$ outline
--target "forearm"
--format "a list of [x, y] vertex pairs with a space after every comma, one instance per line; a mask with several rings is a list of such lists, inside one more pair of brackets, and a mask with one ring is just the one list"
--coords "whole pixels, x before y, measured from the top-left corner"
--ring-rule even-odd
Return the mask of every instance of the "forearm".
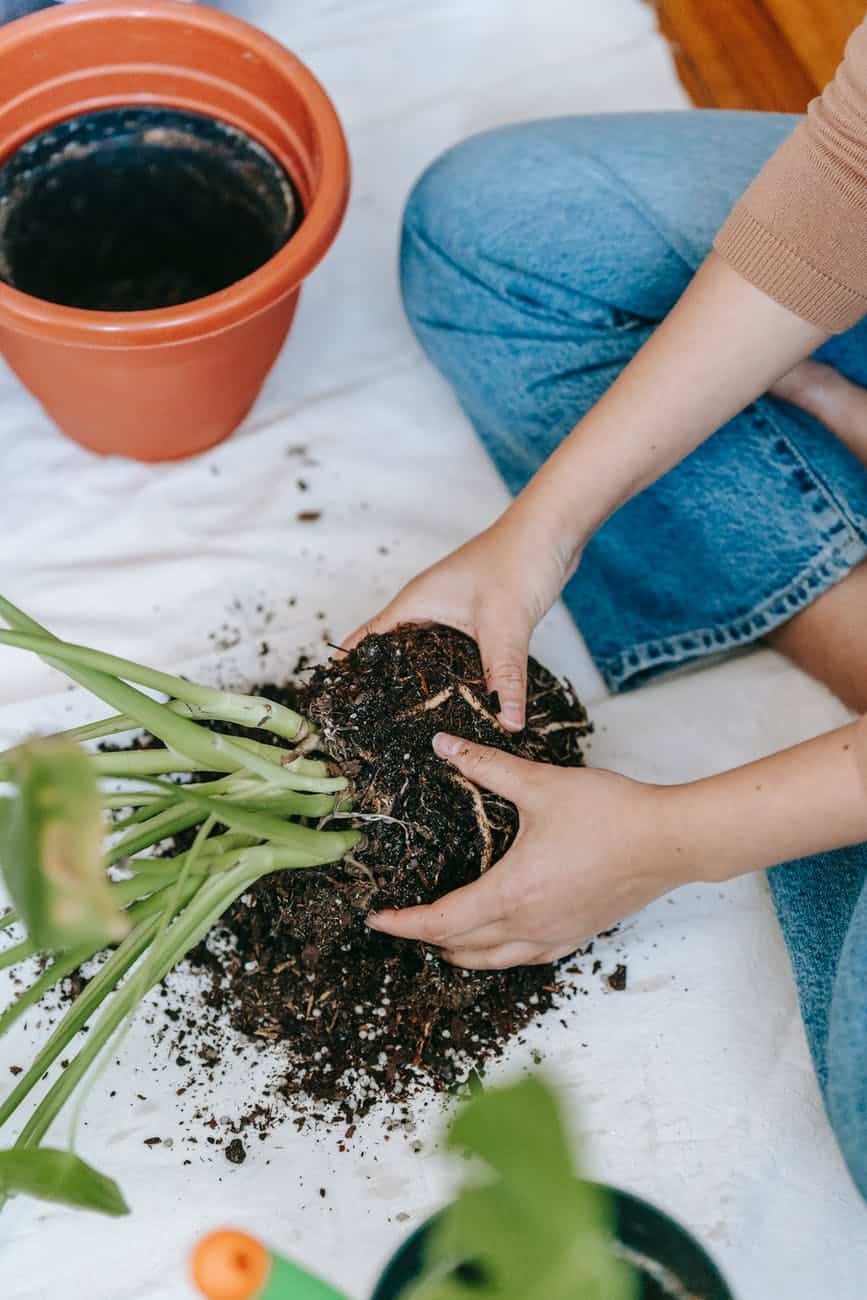
[[577, 553], [592, 533], [619, 506], [667, 471], [823, 342], [827, 335], [776, 303], [712, 253], [676, 306], [616, 381], [531, 481], [509, 512], [512, 519], [560, 549]]
[[683, 879], [722, 880], [777, 864], [867, 840], [867, 718], [754, 763], [699, 781], [667, 788], [662, 805], [664, 825], [660, 828], [676, 859], [683, 864]]

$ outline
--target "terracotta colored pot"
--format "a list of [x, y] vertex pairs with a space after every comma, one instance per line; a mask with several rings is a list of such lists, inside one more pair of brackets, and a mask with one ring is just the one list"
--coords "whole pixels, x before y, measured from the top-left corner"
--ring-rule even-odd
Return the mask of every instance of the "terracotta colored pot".
[[300, 202], [304, 216], [295, 234], [287, 214], [288, 241], [262, 265], [223, 288], [187, 302], [145, 310], [99, 310], [59, 304], [0, 282], [0, 349], [15, 372], [65, 432], [88, 448], [153, 461], [187, 456], [220, 442], [236, 428], [254, 401], [291, 325], [301, 283], [324, 256], [339, 230], [348, 199], [349, 163], [343, 131], [329, 98], [311, 73], [289, 51], [247, 24], [216, 11], [169, 0], [86, 0], [44, 11], [0, 29], [0, 167], [38, 134], [84, 114], [122, 107], [164, 106], [236, 128], [225, 133], [292, 181], [286, 192]]

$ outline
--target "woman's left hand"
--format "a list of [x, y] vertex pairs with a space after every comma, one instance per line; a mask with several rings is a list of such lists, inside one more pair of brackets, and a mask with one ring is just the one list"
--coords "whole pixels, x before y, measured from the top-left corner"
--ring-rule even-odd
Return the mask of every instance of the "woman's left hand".
[[438, 946], [449, 963], [472, 969], [496, 969], [551, 962], [573, 952], [585, 941], [692, 877], [667, 796], [674, 787], [646, 785], [603, 770], [563, 768], [534, 763], [450, 736], [438, 735], [434, 742], [435, 751], [469, 779], [513, 802], [520, 812], [520, 831], [506, 855], [477, 881], [428, 905], [372, 914], [367, 923], [377, 931]]

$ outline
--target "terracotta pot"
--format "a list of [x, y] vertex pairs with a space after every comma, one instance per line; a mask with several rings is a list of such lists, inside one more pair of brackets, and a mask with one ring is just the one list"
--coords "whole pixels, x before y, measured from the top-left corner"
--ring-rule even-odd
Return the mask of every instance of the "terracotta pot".
[[[223, 13], [170, 0], [86, 0], [44, 11], [0, 29], [0, 169], [12, 168], [15, 153], [28, 141], [34, 157], [46, 145], [34, 138], [52, 128], [66, 149], [65, 164], [82, 153], [69, 120], [83, 116], [85, 131], [118, 131], [119, 107], [130, 107], [144, 118], [159, 105], [172, 110], [153, 133], [139, 131], [136, 142], [166, 143], [177, 121], [191, 129], [179, 142], [183, 150], [195, 149], [196, 123], [211, 117], [210, 136], [230, 141], [217, 160], [225, 181], [232, 174], [269, 194], [268, 236], [279, 248], [259, 250], [267, 260], [252, 271], [230, 260], [241, 278], [193, 300], [141, 310], [107, 310], [47, 300], [45, 285], [34, 271], [57, 246], [49, 238], [29, 261], [37, 291], [0, 282], [0, 349], [15, 372], [65, 432], [90, 449], [153, 461], [188, 456], [230, 435], [252, 405], [290, 327], [302, 281], [324, 256], [339, 230], [348, 199], [349, 165], [344, 135], [331, 102], [312, 74], [288, 51], [252, 27]], [[0, 276], [16, 279], [3, 261], [4, 208], [0, 206]], [[278, 179], [282, 177], [285, 212], [276, 212]], [[293, 204], [299, 203], [304, 217], [295, 234]], [[250, 240], [237, 239], [233, 254], [249, 249]], [[91, 177], [91, 198], [99, 196], [99, 181]], [[192, 292], [210, 281], [191, 279]], [[99, 246], [92, 241], [85, 262]]]

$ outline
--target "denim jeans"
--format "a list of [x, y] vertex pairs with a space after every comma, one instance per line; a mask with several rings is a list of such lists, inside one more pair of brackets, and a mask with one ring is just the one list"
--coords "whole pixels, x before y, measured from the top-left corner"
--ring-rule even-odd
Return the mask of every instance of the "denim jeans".
[[[797, 121], [786, 115], [694, 113], [573, 118], [525, 124], [472, 138], [434, 163], [412, 192], [405, 215], [401, 263], [405, 307], [421, 344], [448, 380], [512, 492], [517, 492], [634, 355], [683, 292], [735, 200]], [[794, 408], [766, 397], [751, 405], [667, 475], [617, 512], [591, 542], [563, 596], [611, 690], [634, 688], [663, 670], [760, 639], [846, 575], [867, 556], [867, 470], [821, 425]], [[772, 870], [770, 885], [795, 972], [807, 1035], [832, 1123], [854, 1179], [867, 1196], [867, 850], [863, 845]], [[830, 341], [819, 353], [852, 378], [867, 385], [867, 324]]]
[[36, 11], [54, 6], [59, 0], [0, 0], [0, 25], [18, 19]]

